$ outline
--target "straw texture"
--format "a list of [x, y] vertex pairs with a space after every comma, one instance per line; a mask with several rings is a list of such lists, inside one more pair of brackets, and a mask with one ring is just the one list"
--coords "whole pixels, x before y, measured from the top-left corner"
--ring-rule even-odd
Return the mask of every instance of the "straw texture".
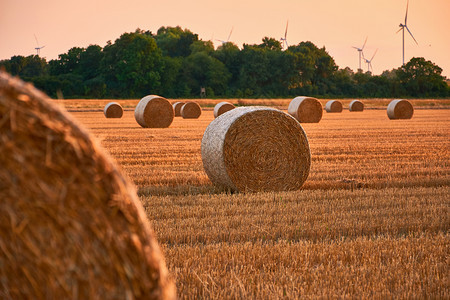
[[165, 262], [133, 185], [121, 173], [112, 161], [82, 127], [60, 108], [52, 104], [50, 99], [31, 85], [0, 71], [0, 277], [1, 299], [175, 299], [174, 285], [168, 280]]
[[181, 107], [186, 103], [184, 102], [176, 102], [173, 104], [174, 114], [175, 112], [175, 117], [180, 116], [181, 116]]
[[338, 113], [342, 112], [343, 108], [343, 106], [341, 102], [336, 100], [331, 100], [327, 102], [325, 106], [325, 109], [327, 113]]
[[155, 95], [148, 95], [140, 100], [135, 109], [135, 119], [139, 125], [145, 128], [166, 128], [170, 126], [173, 121], [174, 117], [174, 111], [173, 107], [168, 100], [162, 97]]
[[194, 102], [186, 102], [181, 108], [180, 113], [183, 119], [196, 119], [200, 117], [201, 113], [201, 108], [198, 103]]
[[221, 102], [216, 105], [215, 104], [214, 111], [214, 117], [216, 118], [224, 113], [229, 111], [235, 108], [235, 107], [232, 103], [226, 102]]
[[109, 102], [104, 108], [104, 114], [106, 118], [121, 118], [123, 115], [123, 109], [121, 105], [119, 103], [115, 102]]
[[236, 191], [282, 191], [299, 189], [308, 177], [311, 163], [311, 157], [309, 145], [305, 132], [299, 122], [289, 115], [276, 109], [264, 107], [241, 107], [232, 110], [213, 120], [206, 129], [202, 139], [201, 151], [204, 169], [211, 181], [217, 186]]
[[354, 100], [350, 102], [349, 107], [349, 111], [358, 112], [363, 111], [364, 109], [364, 104], [360, 101], [358, 100]]
[[391, 119], [411, 119], [415, 110], [409, 101], [400, 99], [397, 99], [392, 101], [388, 104], [387, 110], [387, 114], [390, 120]]
[[310, 97], [306, 97], [300, 96], [302, 97], [297, 97], [293, 99], [290, 103], [288, 107], [288, 113], [298, 120], [301, 123], [317, 123], [321, 120], [323, 112], [323, 108], [320, 102], [315, 98]]

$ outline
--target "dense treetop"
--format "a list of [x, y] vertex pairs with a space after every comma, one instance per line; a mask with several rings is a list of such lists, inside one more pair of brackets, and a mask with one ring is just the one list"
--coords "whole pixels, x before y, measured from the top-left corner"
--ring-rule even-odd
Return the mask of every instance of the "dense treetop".
[[134, 32], [123, 34], [113, 42], [108, 41], [106, 46], [91, 45], [86, 48], [74, 47], [54, 60], [47, 61], [37, 55], [25, 56], [14, 56], [7, 60], [0, 61], [0, 67], [11, 73], [31, 82], [51, 96], [62, 95], [67, 98], [79, 97], [92, 98], [140, 98], [148, 94], [156, 94], [170, 98], [199, 98], [201, 88], [205, 88], [207, 97], [258, 98], [290, 97], [300, 95], [326, 97], [450, 97], [450, 88], [442, 75], [442, 68], [423, 58], [413, 58], [406, 64], [400, 68], [384, 72], [378, 76], [359, 70], [355, 73], [350, 68], [340, 69], [324, 47], [319, 48], [311, 42], [302, 42], [283, 51], [280, 41], [273, 38], [264, 37], [261, 44], [250, 45], [245, 43], [241, 50], [233, 43], [227, 42], [215, 49], [211, 41], [199, 40], [198, 35], [179, 27], [161, 27], [156, 34], [138, 29]]

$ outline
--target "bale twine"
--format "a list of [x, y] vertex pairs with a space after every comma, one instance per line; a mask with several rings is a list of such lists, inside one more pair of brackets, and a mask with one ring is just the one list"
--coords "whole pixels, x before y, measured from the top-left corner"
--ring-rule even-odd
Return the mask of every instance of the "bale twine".
[[115, 102], [109, 102], [104, 108], [104, 114], [106, 118], [121, 118], [123, 115], [123, 109], [121, 105], [119, 103]]
[[181, 107], [186, 103], [182, 102], [176, 102], [173, 104], [174, 114], [175, 112], [175, 117], [180, 116], [181, 116]]
[[297, 97], [293, 99], [290, 103], [288, 107], [288, 113], [298, 120], [301, 123], [317, 123], [321, 120], [323, 112], [323, 108], [320, 102], [315, 98], [310, 97], [306, 97], [300, 96], [302, 97]]
[[238, 191], [282, 191], [299, 189], [308, 177], [311, 163], [311, 155], [307, 137], [301, 125], [296, 119], [281, 111], [266, 107], [241, 107], [232, 110], [220, 117], [213, 120], [206, 129], [202, 139], [201, 150], [204, 169], [213, 184], [223, 188]]
[[180, 113], [183, 119], [196, 119], [200, 117], [201, 113], [201, 108], [198, 103], [194, 102], [186, 102], [181, 108]]
[[387, 114], [390, 120], [391, 119], [411, 119], [413, 115], [414, 111], [414, 109], [410, 102], [406, 100], [400, 99], [395, 99], [397, 100], [392, 100], [388, 105], [387, 110]]
[[164, 299], [175, 299], [174, 285], [168, 278], [168, 274], [162, 254], [133, 185], [122, 174], [114, 162], [76, 121], [59, 107], [51, 103], [51, 99], [31, 85], [0, 71], [0, 281], [2, 298], [11, 299]]
[[134, 115], [136, 120], [139, 125], [145, 128], [165, 128], [169, 127], [172, 122], [174, 118], [174, 111], [173, 107], [168, 100], [162, 97], [155, 95], [148, 95], [140, 100], [135, 109]]
[[215, 104], [214, 111], [214, 117], [216, 118], [224, 113], [229, 111], [235, 108], [236, 107], [232, 104], [228, 102], [221, 102], [216, 105]]
[[327, 113], [338, 113], [342, 112], [343, 108], [343, 106], [341, 102], [336, 100], [331, 100], [327, 102], [325, 106], [325, 111], [326, 109]]
[[354, 100], [350, 102], [349, 107], [349, 111], [355, 111], [359, 112], [364, 110], [364, 105], [361, 101], [357, 100]]

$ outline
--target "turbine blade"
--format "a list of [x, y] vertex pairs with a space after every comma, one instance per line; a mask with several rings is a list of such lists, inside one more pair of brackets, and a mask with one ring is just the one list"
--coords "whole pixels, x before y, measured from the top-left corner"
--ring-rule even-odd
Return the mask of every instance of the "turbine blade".
[[367, 41], [368, 37], [366, 37], [365, 41], [361, 49], [361, 52], [363, 50]]
[[418, 46], [418, 42], [416, 40], [407, 26], [405, 26], [407, 30]]
[[403, 28], [402, 26], [396, 33], [400, 32]]
[[228, 42], [230, 38], [233, 31], [233, 27], [234, 28], [233, 26], [228, 37], [227, 42]]
[[351, 47], [359, 51], [359, 48], [354, 46]]
[[38, 48], [39, 46], [38, 40], [35, 34], [34, 35], [35, 38]]
[[407, 5], [405, 17], [405, 26], [407, 23], [407, 18], [408, 12], [409, 0], [407, 1]]
[[375, 56], [378, 50], [377, 48], [376, 50], [369, 62], [371, 63], [371, 62]]
[[285, 32], [285, 40], [287, 36], [288, 26], [288, 20], [287, 22]]

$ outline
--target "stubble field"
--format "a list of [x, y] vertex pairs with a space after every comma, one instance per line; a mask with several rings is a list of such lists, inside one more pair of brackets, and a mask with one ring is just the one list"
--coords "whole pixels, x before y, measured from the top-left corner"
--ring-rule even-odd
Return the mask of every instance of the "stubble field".
[[[101, 110], [105, 102], [91, 100], [59, 100], [100, 142], [135, 184], [140, 198], [164, 252], [169, 270], [176, 281], [178, 297], [182, 299], [203, 298], [213, 299], [234, 298], [265, 299], [311, 297], [357, 297], [448, 298], [450, 294], [450, 109], [416, 109], [412, 120], [389, 120], [384, 109], [365, 110], [361, 113], [345, 111], [335, 114], [324, 114], [320, 124], [302, 124], [308, 136], [312, 155], [311, 172], [302, 190], [292, 192], [232, 194], [214, 187], [203, 170], [200, 151], [201, 138], [206, 127], [214, 119], [211, 107], [215, 102], [202, 103], [205, 109], [199, 119], [187, 120], [177, 117], [168, 129], [143, 129], [135, 121], [132, 109], [137, 102], [121, 102], [126, 109], [122, 119], [106, 119]], [[286, 109], [288, 103], [268, 101], [259, 103]], [[385, 108], [384, 102], [373, 102], [372, 108]], [[435, 106], [448, 106], [444, 100], [435, 100]]]

